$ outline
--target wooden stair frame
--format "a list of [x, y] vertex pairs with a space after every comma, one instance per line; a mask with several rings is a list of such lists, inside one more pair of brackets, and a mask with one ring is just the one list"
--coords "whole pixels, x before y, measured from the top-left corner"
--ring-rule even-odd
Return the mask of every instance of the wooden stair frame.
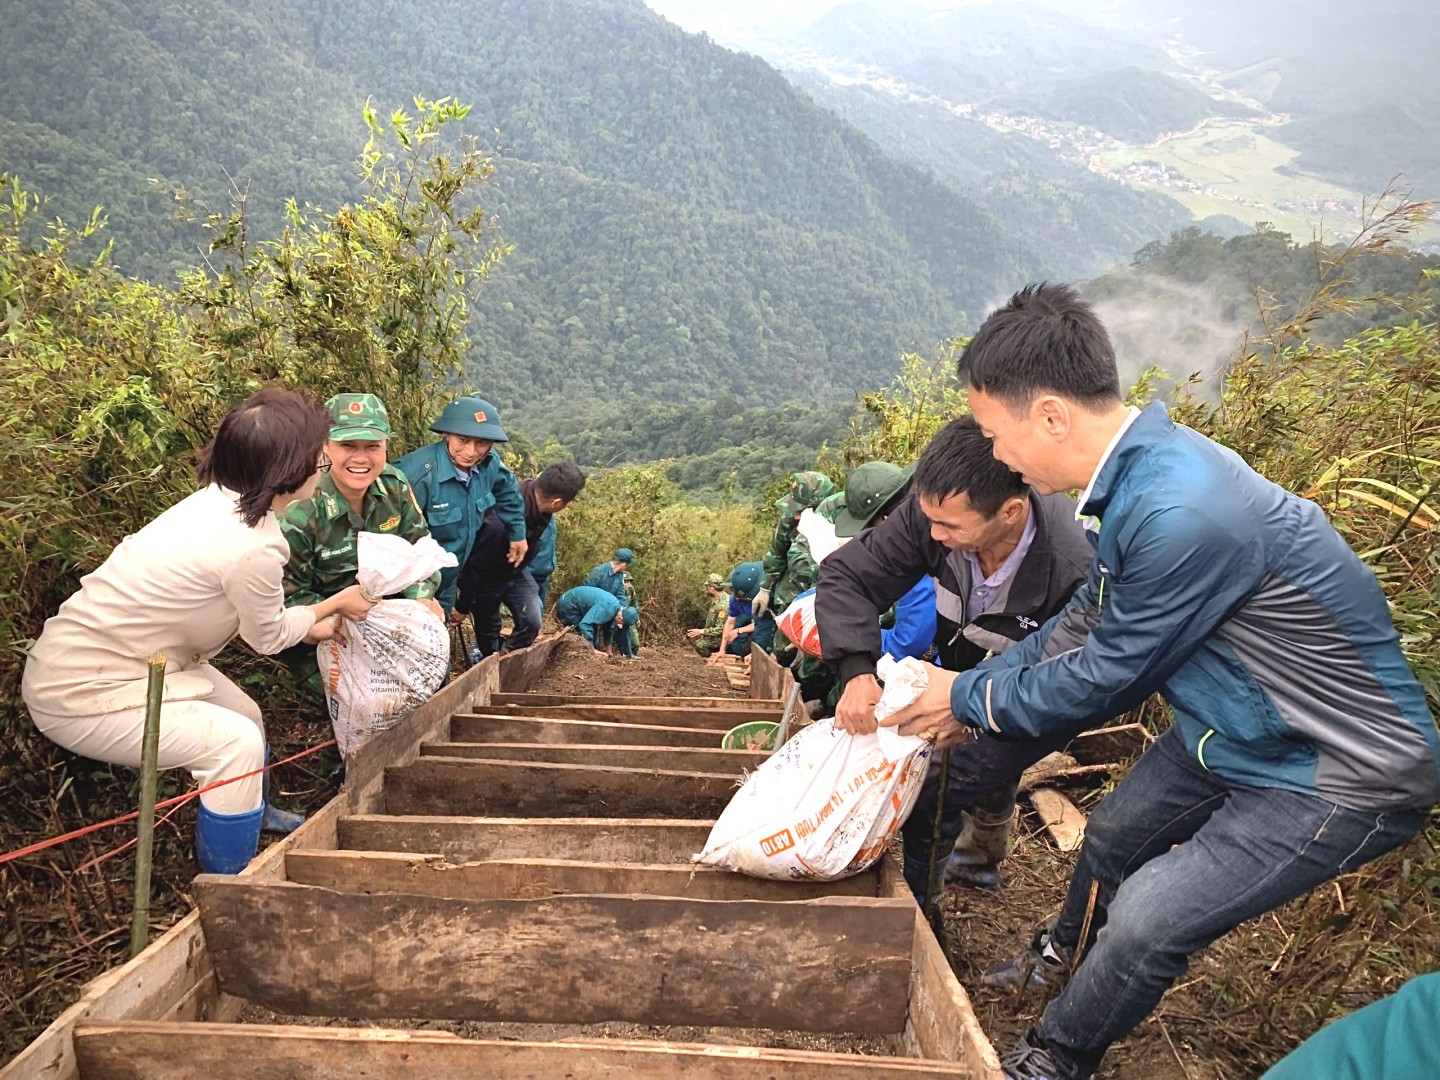
[[[296, 833], [263, 852], [240, 876], [196, 878], [199, 908], [124, 968], [105, 975], [0, 1077], [123, 1078], [379, 1075], [430, 1080], [470, 1077], [811, 1078], [957, 1077], [999, 1080], [998, 1059], [890, 857], [858, 877], [835, 883], [761, 881], [690, 865], [743, 770], [764, 754], [718, 750], [719, 734], [742, 719], [777, 718], [791, 679], [767, 654], [752, 658], [751, 702], [602, 700], [516, 700], [545, 668], [559, 636], [516, 654], [485, 659], [411, 716], [348, 757], [346, 789]], [[890, 1040], [896, 1056], [584, 1038], [559, 1042], [465, 1039], [430, 1031], [232, 1024], [246, 999], [294, 1014], [573, 1023], [602, 1021], [867, 1034]]]

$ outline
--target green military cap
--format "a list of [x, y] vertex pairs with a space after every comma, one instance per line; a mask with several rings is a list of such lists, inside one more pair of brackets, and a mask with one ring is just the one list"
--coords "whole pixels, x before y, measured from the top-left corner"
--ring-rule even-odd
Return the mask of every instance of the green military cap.
[[883, 461], [864, 463], [850, 473], [845, 486], [845, 507], [838, 514], [834, 522], [836, 535], [840, 537], [851, 537], [862, 531], [884, 506], [907, 488], [914, 470], [914, 463], [904, 468]]
[[796, 516], [805, 509], [814, 507], [822, 500], [836, 491], [836, 487], [833, 481], [823, 473], [816, 471], [804, 471], [791, 474], [792, 484], [789, 494], [777, 502], [777, 507], [787, 516]]
[[509, 442], [508, 437], [501, 425], [498, 408], [487, 400], [474, 396], [465, 396], [450, 402], [439, 417], [430, 427], [431, 431], [444, 434], [451, 433], [496, 442]]
[[728, 582], [722, 575], [715, 573], [710, 573], [705, 580], [705, 587], [724, 591], [728, 586]]
[[384, 441], [390, 438], [392, 431], [386, 408], [376, 395], [365, 393], [342, 393], [332, 397], [325, 403], [332, 422], [328, 437], [333, 442], [354, 441]]

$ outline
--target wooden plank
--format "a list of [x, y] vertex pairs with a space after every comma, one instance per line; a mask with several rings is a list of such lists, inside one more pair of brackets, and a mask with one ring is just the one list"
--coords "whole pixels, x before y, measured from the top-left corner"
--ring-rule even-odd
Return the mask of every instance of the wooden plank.
[[772, 716], [767, 711], [750, 708], [728, 709], [716, 708], [694, 709], [679, 707], [609, 705], [566, 705], [544, 706], [516, 705], [491, 705], [485, 711], [493, 715], [532, 716], [562, 719], [590, 720], [705, 729], [723, 733], [736, 725], [758, 719], [778, 719], [778, 708]]
[[911, 965], [915, 909], [912, 901], [848, 897], [784, 903], [751, 900], [720, 902], [665, 897], [567, 896], [533, 900], [462, 900], [424, 896], [371, 896], [279, 882], [200, 874], [192, 885], [221, 990], [285, 1013], [361, 1017], [417, 1017], [515, 1022], [589, 1023], [606, 1021], [884, 1034], [903, 1030]]
[[749, 695], [753, 698], [773, 699], [781, 701], [785, 700], [793, 680], [788, 668], [781, 667], [772, 655], [757, 648], [752, 648], [750, 655], [750, 684]]
[[1053, 789], [1041, 787], [1029, 792], [1029, 798], [1060, 851], [1073, 851], [1079, 848], [1083, 840], [1086, 822], [1085, 814], [1077, 808], [1061, 793]]
[[[87, 1019], [104, 1020], [127, 1018], [178, 1020], [230, 1020], [238, 1016], [244, 1002], [219, 993], [197, 914], [193, 910], [153, 942], [137, 957], [96, 977], [82, 989], [79, 999], [52, 1022], [38, 1037], [0, 1070], [2, 1080], [77, 1080], [78, 1075], [70, 1035], [75, 1024]], [[338, 795], [307, 820], [298, 831], [261, 851], [241, 873], [245, 877], [283, 879], [285, 854], [292, 850], [334, 849], [337, 823], [344, 808], [345, 798]]]
[[594, 765], [613, 765], [634, 768], [652, 768], [687, 771], [739, 773], [755, 769], [769, 756], [769, 751], [729, 750], [713, 747], [702, 748], [636, 745], [610, 745], [596, 744], [575, 746], [529, 743], [481, 743], [460, 742], [423, 744], [420, 757], [475, 758]]
[[410, 764], [385, 771], [385, 811], [394, 814], [443, 814], [537, 816], [717, 818], [739, 788], [735, 774], [471, 759], [421, 758]]
[[1055, 752], [1050, 754], [1023, 771], [1018, 786], [1019, 792], [1027, 792], [1037, 787], [1048, 784], [1060, 779], [1078, 778], [1083, 776], [1108, 774], [1112, 769], [1112, 764], [1080, 765], [1069, 754]]
[[716, 708], [732, 710], [739, 709], [754, 709], [778, 711], [783, 703], [780, 699], [764, 700], [747, 698], [725, 697], [614, 696], [610, 695], [561, 695], [529, 692], [525, 693], [500, 693], [492, 694], [490, 703], [494, 705], [535, 705], [540, 706], [577, 705], [663, 706], [696, 709]]
[[87, 1025], [76, 1031], [76, 1050], [88, 1080], [246, 1080], [258, 1076], [273, 1080], [335, 1080], [342, 1077], [383, 1077], [398, 1080], [474, 1080], [479, 1077], [512, 1080], [619, 1080], [775, 1080], [919, 1080], [926, 1077], [976, 1078], [957, 1063], [807, 1051], [624, 1040], [541, 1042], [462, 1039], [447, 1032], [376, 1029], [131, 1022]]
[[957, 1063], [972, 1080], [1004, 1080], [998, 1055], [983, 1029], [965, 990], [956, 977], [918, 906], [915, 911], [913, 958], [906, 1028], [901, 1041], [902, 1050], [914, 1056]]
[[[77, 1080], [78, 1074], [71, 1033], [77, 1023], [87, 1020], [105, 1021], [133, 1017], [155, 1018], [173, 1010], [179, 1020], [210, 1018], [217, 1001], [214, 978], [197, 911], [189, 913], [136, 957], [123, 965], [106, 971], [85, 985], [78, 1000], [55, 1019], [43, 1032], [0, 1071], [2, 1080]], [[209, 994], [194, 993], [202, 985], [209, 986]]]
[[708, 867], [588, 862], [533, 858], [457, 863], [439, 855], [384, 852], [317, 851], [292, 853], [286, 862], [289, 881], [352, 892], [381, 893], [409, 893], [467, 899], [536, 898], [563, 895], [594, 894], [637, 894], [711, 900], [746, 900], [796, 901], [836, 895], [878, 896], [878, 869], [835, 882], [779, 881], [754, 878]]
[[342, 818], [338, 824], [339, 845], [345, 849], [438, 854], [453, 861], [526, 858], [541, 854], [552, 859], [597, 860], [619, 863], [672, 864], [690, 865], [692, 855], [702, 850], [714, 823], [709, 820], [455, 817], [444, 816], [396, 817], [385, 815], [359, 815]]
[[511, 692], [527, 691], [541, 676], [549, 665], [554, 653], [566, 635], [561, 631], [538, 639], [527, 648], [513, 652], [501, 654], [498, 687], [500, 691]]
[[1064, 749], [1082, 765], [1090, 765], [1125, 762], [1136, 757], [1144, 751], [1153, 740], [1148, 731], [1140, 724], [1123, 724], [1087, 731], [1078, 736]]
[[718, 747], [724, 732], [717, 730], [579, 720], [505, 716], [481, 712], [456, 714], [451, 720], [450, 737], [453, 742], [527, 742], [571, 744], [642, 745]]
[[501, 657], [491, 655], [446, 686], [397, 725], [368, 740], [347, 756], [344, 788], [350, 812], [371, 812], [382, 806], [385, 768], [394, 765], [404, 765], [416, 759], [420, 742], [441, 740], [454, 713], [465, 709], [475, 702], [484, 702], [499, 684]]

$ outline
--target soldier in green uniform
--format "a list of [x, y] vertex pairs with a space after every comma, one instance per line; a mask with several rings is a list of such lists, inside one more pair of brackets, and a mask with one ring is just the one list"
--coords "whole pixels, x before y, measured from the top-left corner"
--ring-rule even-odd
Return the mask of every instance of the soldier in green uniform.
[[[394, 533], [412, 542], [430, 534], [405, 476], [385, 461], [391, 429], [386, 408], [374, 394], [338, 394], [325, 403], [333, 421], [325, 449], [329, 463], [317, 481], [313, 497], [290, 504], [278, 517], [291, 552], [283, 575], [287, 606], [311, 605], [356, 582], [358, 532]], [[297, 646], [281, 654], [311, 690], [323, 697], [313, 647]], [[442, 619], [443, 611], [434, 599], [440, 578], [439, 572], [404, 591], [403, 597], [424, 601]]]
[[792, 473], [792, 484], [789, 494], [776, 502], [779, 517], [769, 550], [762, 562], [763, 573], [759, 592], [755, 595], [752, 606], [753, 613], [757, 618], [767, 610], [778, 615], [794, 597], [814, 583], [796, 585], [791, 575], [791, 552], [797, 537], [797, 527], [800, 516], [805, 509], [813, 508], [836, 491], [836, 484], [818, 470]]
[[721, 575], [712, 573], [706, 577], [705, 586], [711, 604], [705, 627], [687, 630], [686, 635], [699, 655], [708, 659], [719, 647], [728, 613], [729, 598], [726, 579]]

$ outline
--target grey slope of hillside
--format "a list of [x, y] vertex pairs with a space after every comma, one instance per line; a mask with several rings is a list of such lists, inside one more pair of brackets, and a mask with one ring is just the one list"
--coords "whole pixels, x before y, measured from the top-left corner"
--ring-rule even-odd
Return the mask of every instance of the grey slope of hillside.
[[1127, 0], [1117, 14], [1138, 35], [1175, 40], [1222, 74], [1225, 83], [1293, 119], [1274, 133], [1279, 140], [1300, 150], [1298, 169], [1375, 192], [1401, 172], [1421, 198], [1440, 196], [1440, 84], [1434, 76], [1434, 58], [1440, 54], [1440, 8], [1429, 0], [1378, 0], [1360, 5], [1350, 0], [1265, 0], [1259, 3], [1233, 0], [1198, 5], [1182, 0]]
[[914, 7], [887, 3], [859, 2], [839, 5], [788, 39], [791, 44], [806, 46], [826, 55], [897, 69], [923, 61], [942, 61], [956, 70], [975, 74], [983, 83], [1021, 89], [1036, 79], [1093, 75], [1128, 66], [1161, 71], [1171, 66], [1161, 49], [1113, 29], [1033, 3], [994, 2], [961, 5], [949, 11], [929, 12]]

